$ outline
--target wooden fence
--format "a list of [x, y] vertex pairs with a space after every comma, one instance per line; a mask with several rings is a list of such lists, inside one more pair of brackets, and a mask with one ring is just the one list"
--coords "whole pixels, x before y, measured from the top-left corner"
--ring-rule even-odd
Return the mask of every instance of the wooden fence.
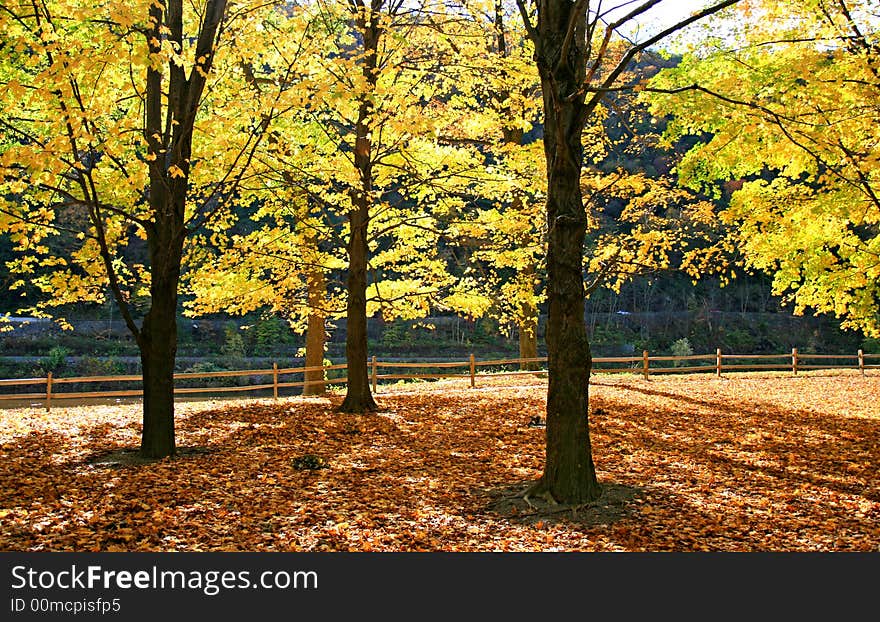
[[[635, 373], [647, 380], [651, 374], [693, 372], [713, 373], [719, 377], [726, 371], [780, 370], [796, 375], [802, 370], [825, 369], [857, 369], [864, 376], [867, 369], [880, 369], [880, 354], [865, 354], [861, 349], [854, 355], [802, 354], [795, 347], [790, 353], [753, 355], [716, 353], [684, 356], [652, 356], [645, 350], [641, 356], [619, 357], [593, 357], [593, 371], [597, 373]], [[480, 376], [542, 375], [548, 372], [539, 365], [547, 362], [547, 357], [476, 360], [472, 354], [468, 361], [418, 362], [380, 362], [375, 356], [368, 362], [373, 392], [378, 392], [380, 381], [452, 378], [468, 379], [472, 388]], [[347, 377], [332, 377], [328, 372], [347, 369], [346, 364], [312, 367], [280, 368], [274, 363], [271, 369], [243, 370], [174, 374], [175, 380], [182, 382], [215, 378], [256, 378], [256, 383], [232, 386], [175, 387], [175, 395], [271, 390], [277, 400], [280, 389], [305, 388], [307, 381], [290, 381], [290, 376], [323, 370], [325, 377], [323, 384], [346, 384]], [[139, 383], [142, 379], [140, 375], [69, 377], [54, 377], [50, 371], [46, 377], [18, 379], [0, 379], [0, 387], [14, 386], [45, 387], [40, 392], [0, 393], [0, 400], [42, 400], [48, 412], [54, 399], [141, 397], [142, 389], [78, 391], [57, 391], [59, 385], [99, 383]], [[536, 369], [509, 371], [503, 368], [511, 365], [532, 366]], [[480, 368], [497, 368], [493, 370], [480, 372]], [[380, 370], [398, 370], [389, 374]]]

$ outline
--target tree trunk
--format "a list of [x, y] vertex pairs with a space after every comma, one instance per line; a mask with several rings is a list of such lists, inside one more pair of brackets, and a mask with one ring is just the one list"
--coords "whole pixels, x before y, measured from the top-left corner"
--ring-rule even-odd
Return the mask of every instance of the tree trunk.
[[[537, 310], [528, 305], [535, 312], [529, 315], [523, 314], [518, 322], [519, 344], [519, 357], [523, 359], [533, 358], [537, 358], [538, 354], [537, 349]], [[522, 370], [536, 370], [539, 365], [535, 362], [523, 362], [520, 366]]]
[[363, 75], [369, 88], [367, 92], [361, 95], [355, 132], [354, 164], [358, 171], [360, 186], [351, 190], [352, 209], [348, 215], [350, 227], [348, 251], [349, 261], [347, 280], [348, 299], [347, 310], [346, 356], [347, 360], [347, 391], [345, 399], [339, 408], [339, 412], [360, 413], [376, 410], [376, 404], [371, 394], [367, 360], [368, 351], [366, 305], [368, 247], [368, 229], [373, 198], [372, 149], [370, 119], [372, 111], [371, 94], [377, 83], [377, 53], [381, 31], [378, 18], [373, 9], [356, 12], [356, 23], [363, 36]]
[[345, 399], [339, 409], [341, 412], [358, 413], [376, 410], [376, 405], [371, 394], [367, 358], [368, 354], [366, 304], [367, 273], [366, 268], [368, 248], [366, 233], [368, 221], [368, 207], [364, 207], [350, 213], [351, 230], [349, 248], [349, 263], [347, 279], [347, 290], [348, 294], [346, 335], [347, 391]]
[[[519, 336], [519, 358], [537, 358], [537, 338], [538, 310], [532, 300], [536, 278], [535, 264], [529, 264], [518, 276], [523, 284], [523, 294], [525, 298], [520, 300], [516, 315], [516, 319]], [[521, 370], [537, 370], [539, 365], [535, 362], [525, 362], [520, 364]], [[518, 196], [514, 203], [514, 209], [522, 209], [522, 201]]]
[[176, 336], [169, 336], [164, 321], [147, 320], [155, 333], [151, 340], [155, 345], [142, 348], [141, 355], [143, 386], [143, 424], [140, 453], [145, 458], [153, 459], [174, 455], [176, 451], [174, 415], [174, 355], [167, 352], [169, 346], [176, 349]]
[[[324, 309], [326, 290], [325, 278], [322, 269], [315, 267], [308, 276], [308, 297], [309, 313], [307, 326], [305, 363], [306, 367], [317, 367], [323, 365], [324, 353], [326, 338], [325, 315]], [[323, 370], [305, 372], [305, 385], [303, 391], [303, 395], [323, 395], [326, 391]]]
[[548, 494], [557, 502], [575, 504], [592, 501], [601, 494], [592, 458], [588, 420], [588, 386], [591, 367], [591, 355], [584, 318], [585, 294], [582, 272], [585, 235], [587, 222], [580, 186], [580, 175], [584, 157], [582, 142], [584, 97], [578, 94], [585, 78], [585, 13], [576, 14], [581, 4], [565, 0], [548, 0], [540, 5], [535, 57], [541, 78], [545, 121], [545, 153], [548, 177], [546, 208], [547, 223], [548, 317], [545, 337], [548, 351], [548, 383], [546, 429], [546, 455], [544, 472], [530, 494]]
[[174, 416], [174, 372], [177, 344], [177, 297], [182, 249], [182, 239], [160, 242], [151, 238], [150, 245], [152, 284], [151, 282], [151, 306], [144, 319], [138, 342], [141, 356], [143, 383], [143, 425], [141, 445], [141, 456], [153, 459], [174, 455], [176, 451]]
[[592, 458], [588, 419], [588, 390], [591, 367], [591, 354], [584, 318], [584, 291], [581, 268], [585, 219], [575, 217], [577, 211], [583, 212], [577, 174], [569, 171], [552, 184], [548, 196], [548, 214], [554, 223], [551, 227], [548, 243], [548, 296], [549, 308], [546, 335], [548, 355], [548, 383], [546, 429], [546, 458], [544, 472], [536, 488], [551, 495], [556, 501], [566, 503], [585, 503], [601, 495]]

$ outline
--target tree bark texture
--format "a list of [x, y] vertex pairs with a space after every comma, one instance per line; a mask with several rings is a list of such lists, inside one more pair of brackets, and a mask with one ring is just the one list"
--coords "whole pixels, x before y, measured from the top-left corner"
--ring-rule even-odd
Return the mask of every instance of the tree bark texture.
[[[136, 339], [141, 355], [143, 382], [143, 421], [141, 453], [145, 458], [160, 458], [173, 455], [176, 451], [174, 416], [174, 373], [177, 345], [177, 302], [184, 242], [188, 233], [186, 213], [194, 122], [212, 62], [218, 31], [226, 10], [226, 0], [208, 0], [203, 13], [196, 45], [196, 57], [204, 59], [201, 69], [187, 76], [183, 67], [173, 62], [164, 70], [154, 65], [148, 66], [146, 74], [144, 138], [149, 149], [149, 190], [148, 201], [153, 216], [144, 223], [150, 260], [150, 306], [140, 329], [136, 329], [128, 314], [127, 321]], [[167, 0], [165, 4], [155, 3], [150, 8], [151, 26], [146, 32], [150, 54], [161, 55], [161, 40], [168, 38], [182, 47], [184, 37], [183, 0]], [[115, 294], [122, 308], [128, 307], [116, 286]]]
[[154, 224], [147, 240], [151, 267], [150, 307], [144, 318], [137, 342], [141, 353], [144, 401], [141, 453], [145, 458], [159, 458], [172, 455], [176, 452], [174, 425], [174, 371], [177, 347], [177, 313], [178, 291], [185, 235], [183, 223], [187, 189], [184, 183], [163, 184], [160, 190], [151, 186], [150, 202], [154, 210]]
[[[362, 413], [376, 410], [376, 404], [371, 393], [367, 358], [368, 354], [366, 306], [367, 268], [369, 253], [368, 234], [373, 198], [372, 146], [370, 120], [372, 106], [368, 92], [361, 96], [355, 131], [354, 163], [359, 175], [359, 186], [351, 190], [352, 209], [348, 216], [350, 226], [348, 250], [349, 261], [347, 279], [347, 290], [348, 294], [346, 338], [347, 392], [339, 412]], [[381, 33], [377, 12], [382, 0], [374, 0], [374, 8], [360, 7], [355, 16], [357, 26], [363, 37], [364, 58], [363, 63], [363, 75], [371, 91], [377, 84], [377, 55]]]
[[592, 501], [601, 494], [593, 463], [588, 422], [588, 389], [591, 366], [591, 355], [584, 317], [585, 295], [582, 268], [587, 219], [580, 187], [580, 175], [584, 156], [582, 142], [584, 96], [579, 94], [586, 74], [585, 32], [586, 20], [583, 4], [565, 0], [543, 0], [539, 5], [535, 55], [541, 79], [545, 119], [545, 152], [548, 176], [546, 208], [547, 225], [548, 317], [545, 337], [548, 351], [548, 381], [546, 431], [546, 455], [544, 471], [531, 494], [548, 494], [557, 502], [575, 504]]
[[174, 455], [176, 451], [174, 412], [174, 372], [177, 344], [176, 304], [177, 294], [177, 283], [167, 279], [161, 282], [154, 282], [151, 288], [152, 300], [151, 307], [144, 320], [141, 332], [140, 346], [143, 382], [143, 426], [141, 444], [141, 455], [146, 458], [159, 458]]

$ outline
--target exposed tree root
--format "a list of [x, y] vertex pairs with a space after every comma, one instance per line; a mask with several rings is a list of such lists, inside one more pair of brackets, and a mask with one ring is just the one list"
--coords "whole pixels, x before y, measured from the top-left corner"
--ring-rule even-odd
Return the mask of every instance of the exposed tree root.
[[[566, 512], [571, 511], [573, 518], [577, 518], [577, 512], [589, 506], [593, 503], [583, 503], [585, 504], [569, 505], [558, 505], [558, 507], [545, 509], [535, 508], [535, 511], [531, 512], [521, 512], [517, 514], [517, 518], [525, 518], [535, 516], [541, 516], [559, 514]], [[523, 499], [528, 503], [529, 503], [527, 499]], [[534, 507], [530, 503], [530, 507]]]
[[529, 493], [533, 487], [533, 484], [525, 487], [519, 491], [509, 495], [505, 495], [499, 498], [494, 504], [500, 503], [504, 501], [523, 499], [528, 496]]
[[530, 497], [533, 493], [535, 497], [539, 497], [545, 500], [549, 505], [554, 506], [560, 505], [548, 490], [540, 491], [539, 483], [528, 489], [522, 497], [526, 504], [533, 508], [535, 507], [530, 501]]
[[[556, 516], [561, 514], [570, 513], [570, 520], [598, 520], [605, 515], [607, 520], [615, 520], [621, 509], [620, 490], [614, 486], [610, 489], [610, 496], [605, 494], [608, 490], [601, 486], [599, 496], [588, 501], [565, 503], [557, 500], [540, 479], [517, 491], [501, 496], [490, 504], [493, 509], [517, 520]], [[582, 511], [590, 509], [590, 514], [583, 514]]]

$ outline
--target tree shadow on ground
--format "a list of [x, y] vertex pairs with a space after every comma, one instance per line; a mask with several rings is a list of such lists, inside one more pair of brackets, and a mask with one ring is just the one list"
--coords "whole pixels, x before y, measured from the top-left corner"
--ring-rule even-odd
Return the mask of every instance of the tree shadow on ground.
[[[747, 481], [757, 478], [782, 482], [793, 491], [805, 485], [820, 487], [839, 494], [860, 496], [867, 500], [880, 502], [880, 444], [880, 421], [839, 415], [829, 412], [812, 412], [759, 400], [751, 403], [726, 404], [717, 399], [709, 400], [635, 385], [614, 385], [615, 390], [666, 399], [696, 408], [693, 413], [673, 409], [649, 411], [644, 404], [621, 403], [620, 398], [604, 396], [594, 398], [591, 405], [603, 414], [593, 427], [596, 431], [610, 433], [618, 443], [629, 445], [633, 451], [648, 451], [659, 456], [685, 456], [694, 463], [709, 465], [717, 473], [750, 474]], [[620, 416], [621, 407], [625, 408], [625, 424], [637, 421], [655, 421], [655, 428], [623, 427], [624, 421], [611, 422], [607, 416]]]
[[114, 425], [51, 421], [58, 432], [25, 432], [0, 445], [0, 548], [8, 550], [267, 550], [279, 551], [358, 550], [388, 551], [609, 550], [877, 550], [880, 422], [870, 419], [797, 410], [783, 401], [759, 403], [766, 395], [717, 396], [689, 385], [677, 392], [659, 387], [613, 387], [591, 400], [591, 433], [599, 479], [606, 493], [593, 503], [573, 509], [522, 496], [543, 466], [544, 431], [528, 423], [545, 411], [544, 390], [429, 393], [381, 397], [379, 414], [336, 415], [331, 401], [228, 404], [185, 413], [178, 421], [180, 457], [126, 468], [123, 458], [135, 456], [137, 414]]
[[492, 499], [485, 509], [514, 524], [525, 525], [563, 523], [585, 527], [607, 527], [633, 515], [635, 502], [644, 497], [644, 489], [636, 487], [610, 483], [601, 483], [602, 495], [593, 502], [576, 506], [554, 503], [542, 497], [528, 497], [524, 494], [535, 482], [521, 482], [516, 484], [497, 487], [485, 491]]
[[[105, 450], [91, 453], [80, 463], [101, 468], [119, 468], [133, 466], [140, 466], [158, 462], [167, 458], [146, 458], [142, 456], [138, 448], [122, 448], [111, 450]], [[176, 460], [213, 453], [218, 450], [216, 448], [197, 446], [176, 447], [176, 452], [172, 459]]]

